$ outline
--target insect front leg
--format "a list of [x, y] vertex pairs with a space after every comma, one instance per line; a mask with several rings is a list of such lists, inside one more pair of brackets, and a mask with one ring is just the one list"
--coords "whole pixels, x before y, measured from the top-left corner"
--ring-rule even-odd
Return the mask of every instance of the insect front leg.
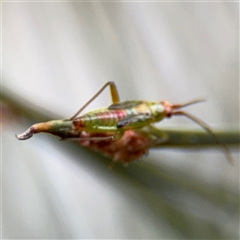
[[151, 125], [149, 125], [141, 130], [143, 135], [144, 133], [145, 135], [149, 140], [150, 138], [148, 146], [151, 147], [155, 147], [153, 146], [159, 145], [169, 140], [169, 136], [157, 128]]

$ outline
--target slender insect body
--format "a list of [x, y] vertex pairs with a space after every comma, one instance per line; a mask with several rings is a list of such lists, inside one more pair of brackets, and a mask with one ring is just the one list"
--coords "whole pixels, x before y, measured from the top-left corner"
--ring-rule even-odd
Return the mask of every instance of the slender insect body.
[[[221, 143], [209, 126], [198, 118], [186, 112], [181, 110], [181, 108], [203, 101], [201, 99], [193, 100], [183, 104], [172, 104], [166, 101], [157, 102], [139, 101], [130, 101], [120, 102], [116, 85], [112, 82], [107, 82], [92, 98], [69, 119], [61, 120], [55, 120], [44, 123], [35, 124], [28, 129], [23, 133], [15, 136], [20, 140], [24, 140], [30, 138], [33, 134], [41, 132], [47, 132], [58, 136], [64, 139], [78, 140], [82, 145], [105, 152], [109, 156], [114, 156], [113, 159], [117, 159], [123, 161], [129, 160], [144, 154], [152, 144], [153, 146], [157, 139], [150, 133], [155, 131], [144, 131], [144, 127], [150, 130], [152, 129], [152, 124], [173, 116], [184, 116], [191, 120], [200, 126], [214, 138], [216, 142], [218, 142], [224, 151], [229, 162], [234, 163], [228, 149], [225, 144]], [[79, 115], [92, 101], [101, 94], [104, 89], [109, 86], [112, 100], [112, 105], [106, 108], [97, 109], [86, 113], [80, 116]], [[138, 153], [138, 145], [144, 150]], [[132, 157], [123, 157], [127, 154]], [[143, 143], [139, 145], [139, 141]]]
[[94, 110], [86, 113], [79, 117], [73, 120], [74, 126], [79, 130], [90, 132], [98, 132], [115, 131], [120, 132], [124, 130], [131, 129], [141, 128], [155, 122], [162, 120], [165, 116], [164, 108], [161, 103], [154, 102], [140, 101], [126, 101], [111, 105], [107, 108], [103, 108]]

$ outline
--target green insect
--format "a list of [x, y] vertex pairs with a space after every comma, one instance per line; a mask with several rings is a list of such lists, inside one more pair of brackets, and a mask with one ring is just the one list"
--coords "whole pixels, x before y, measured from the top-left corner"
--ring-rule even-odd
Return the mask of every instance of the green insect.
[[[111, 153], [107, 156], [114, 156], [114, 151], [125, 152], [124, 157], [119, 157], [120, 161], [125, 161], [123, 158], [129, 159], [127, 155], [132, 154], [131, 159], [139, 156], [134, 153], [126, 151], [126, 142], [135, 142], [132, 146], [130, 144], [131, 149], [136, 147], [137, 140], [143, 139], [144, 145], [140, 144], [138, 148], [148, 149], [155, 141], [159, 141], [158, 137], [154, 136], [151, 130], [153, 124], [162, 120], [165, 118], [169, 118], [175, 115], [179, 115], [187, 117], [199, 125], [213, 137], [222, 147], [230, 163], [233, 163], [228, 148], [223, 143], [222, 144], [208, 125], [194, 116], [186, 112], [181, 110], [181, 108], [203, 101], [202, 99], [195, 100], [182, 104], [172, 104], [166, 101], [155, 102], [141, 101], [128, 101], [120, 102], [118, 91], [114, 82], [107, 82], [94, 96], [69, 119], [48, 121], [48, 122], [34, 124], [22, 134], [16, 135], [17, 139], [22, 140], [27, 139], [40, 132], [47, 132], [58, 136], [64, 139], [77, 140], [83, 145], [87, 145], [91, 148], [96, 148], [101, 151]], [[82, 111], [109, 86], [112, 102], [112, 103], [109, 107], [93, 110], [79, 116]]]

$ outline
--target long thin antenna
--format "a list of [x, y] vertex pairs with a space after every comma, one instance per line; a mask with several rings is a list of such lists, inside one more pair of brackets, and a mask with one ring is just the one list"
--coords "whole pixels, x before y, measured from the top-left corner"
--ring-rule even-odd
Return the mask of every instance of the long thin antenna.
[[[196, 117], [186, 112], [182, 111], [173, 111], [172, 115], [183, 115], [190, 119], [194, 122], [196, 123], [208, 132], [215, 140], [215, 141], [221, 145], [224, 152], [227, 158], [228, 162], [232, 165], [234, 164], [233, 160], [231, 156], [230, 152], [228, 148], [225, 144], [221, 142], [208, 125], [204, 122]], [[186, 106], [186, 104], [185, 104], [181, 107]], [[193, 102], [191, 103], [196, 103], [194, 102]], [[188, 103], [187, 105], [189, 105]]]
[[207, 101], [203, 98], [198, 98], [200, 99], [195, 99], [182, 104], [173, 104], [170, 106], [174, 109], [177, 109], [185, 107], [191, 105], [202, 102]]

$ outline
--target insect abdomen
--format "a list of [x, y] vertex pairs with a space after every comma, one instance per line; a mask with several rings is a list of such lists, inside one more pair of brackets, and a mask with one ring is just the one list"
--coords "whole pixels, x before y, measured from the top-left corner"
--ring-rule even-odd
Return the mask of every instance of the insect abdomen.
[[110, 110], [106, 109], [106, 111], [95, 111], [87, 113], [80, 117], [74, 120], [73, 123], [76, 128], [80, 130], [91, 131], [99, 131], [99, 132], [112, 130], [113, 131], [117, 130], [117, 122], [128, 115], [128, 111], [126, 110]]

